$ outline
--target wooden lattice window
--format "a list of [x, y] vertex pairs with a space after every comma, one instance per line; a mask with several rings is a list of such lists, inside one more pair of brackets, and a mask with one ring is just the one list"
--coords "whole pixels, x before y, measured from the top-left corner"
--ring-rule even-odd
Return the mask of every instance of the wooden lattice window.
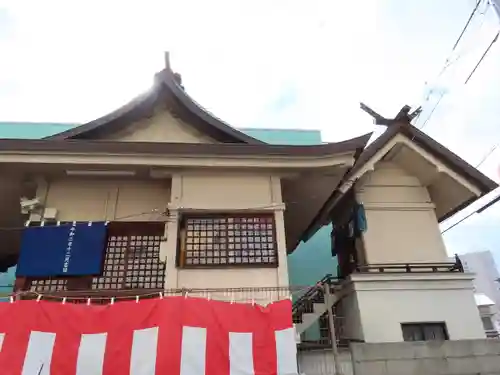
[[103, 272], [102, 276], [94, 278], [92, 285], [92, 289], [149, 289], [164, 288], [165, 274], [165, 265], [159, 259], [160, 251], [161, 235], [141, 235], [117, 236], [111, 235], [108, 239], [107, 249]]
[[108, 240], [102, 275], [98, 277], [48, 278], [30, 280], [30, 290], [38, 292], [91, 289], [97, 290], [102, 289], [163, 289], [165, 278], [165, 264], [160, 261], [160, 245], [164, 230], [164, 223], [154, 222], [116, 222], [108, 224]]
[[233, 215], [219, 215], [187, 216], [181, 221], [178, 260], [178, 266], [185, 267], [260, 266], [278, 266], [275, 220], [273, 214], [249, 215], [235, 214]]
[[66, 278], [48, 278], [42, 279], [32, 280], [30, 290], [39, 292], [54, 291], [59, 291], [66, 290], [67, 280]]

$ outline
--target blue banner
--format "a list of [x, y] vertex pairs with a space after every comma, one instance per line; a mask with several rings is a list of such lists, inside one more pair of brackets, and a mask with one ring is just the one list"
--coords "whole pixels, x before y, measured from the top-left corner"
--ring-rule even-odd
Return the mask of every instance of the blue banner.
[[106, 226], [104, 222], [92, 223], [75, 223], [71, 225], [30, 227], [26, 228], [23, 233], [16, 275], [24, 277], [89, 276], [102, 274], [102, 270], [107, 237]]

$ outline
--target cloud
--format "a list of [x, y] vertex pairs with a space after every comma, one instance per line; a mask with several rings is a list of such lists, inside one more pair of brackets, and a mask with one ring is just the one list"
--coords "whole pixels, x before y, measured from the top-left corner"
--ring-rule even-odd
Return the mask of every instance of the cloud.
[[[1, 17], [8, 26], [0, 45], [0, 116], [1, 120], [82, 122], [96, 118], [120, 106], [150, 86], [154, 73], [162, 68], [164, 50], [172, 51], [172, 66], [182, 74], [186, 90], [198, 102], [219, 117], [235, 126], [283, 127], [321, 129], [325, 141], [338, 141], [374, 130], [372, 119], [359, 109], [359, 101], [365, 102], [385, 116], [393, 116], [405, 104], [417, 105], [425, 102], [423, 119], [432, 111], [436, 91], [445, 95], [424, 130], [474, 165], [500, 138], [499, 117], [500, 47], [497, 43], [465, 88], [462, 83], [490, 39], [490, 33], [498, 24], [492, 12], [476, 17], [464, 40], [451, 58], [452, 63], [443, 76], [435, 80], [471, 10], [470, 0], [414, 1], [411, 6], [398, 0], [360, 0], [355, 2], [282, 0], [241, 2], [228, 0], [198, 1], [152, 1], [145, 3], [116, 1], [0, 0]], [[496, 179], [500, 155], [497, 151], [480, 168]], [[431, 87], [435, 93], [429, 102], [424, 101]]]
[[0, 8], [0, 41], [12, 36], [14, 29], [14, 22], [8, 10], [4, 8]]
[[296, 89], [295, 89], [293, 85], [288, 85], [284, 84], [280, 91], [278, 95], [273, 102], [271, 102], [267, 109], [272, 112], [285, 110], [297, 104], [298, 100], [298, 93]]

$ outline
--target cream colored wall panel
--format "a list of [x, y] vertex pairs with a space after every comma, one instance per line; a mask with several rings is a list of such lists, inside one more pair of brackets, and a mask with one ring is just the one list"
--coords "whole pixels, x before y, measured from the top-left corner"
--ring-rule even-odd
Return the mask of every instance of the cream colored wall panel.
[[426, 188], [422, 186], [417, 178], [411, 176], [401, 168], [391, 163], [378, 163], [376, 168], [358, 189], [357, 199], [365, 205], [368, 230], [363, 234], [363, 242], [368, 263], [444, 262], [448, 259], [446, 249], [440, 231], [433, 203]]
[[165, 209], [170, 199], [170, 183], [161, 181], [149, 181], [85, 178], [67, 178], [55, 180], [49, 183], [46, 207], [57, 208], [59, 221], [91, 221], [120, 219], [131, 221], [148, 221], [165, 220], [160, 214], [150, 212], [156, 208], [161, 212]]
[[474, 298], [472, 283], [473, 275], [469, 274], [454, 273], [450, 274], [392, 275], [356, 275], [354, 285], [358, 306], [350, 311], [345, 311], [346, 316], [359, 316], [365, 342], [394, 342], [403, 341], [401, 323], [445, 322], [450, 340], [482, 339], [485, 335]]
[[391, 185], [395, 185], [406, 186], [411, 185], [416, 186], [420, 186], [420, 182], [417, 177], [410, 174], [396, 164], [388, 162], [380, 162], [375, 165], [375, 172], [370, 175], [368, 185], [386, 185], [390, 182]]
[[154, 115], [150, 118], [145, 119], [129, 125], [127, 128], [115, 133], [103, 137], [103, 139], [114, 140], [128, 142], [160, 142], [183, 143], [217, 143], [216, 141], [200, 132], [190, 125], [175, 117], [165, 109], [158, 109]]
[[430, 210], [416, 211], [390, 211], [366, 210], [368, 229], [364, 235], [364, 244], [368, 263], [396, 263], [419, 262], [447, 262], [447, 255], [434, 212]]
[[[278, 270], [275, 268], [240, 268], [196, 269], [183, 269], [179, 270], [178, 275], [177, 288], [198, 289], [221, 289], [218, 291], [213, 291], [202, 296], [213, 298], [213, 299], [240, 302], [248, 302], [255, 301], [255, 303], [264, 304], [280, 299], [288, 297], [290, 293], [286, 290], [280, 291], [276, 289], [272, 290], [278, 286]], [[240, 288], [267, 288], [270, 290], [236, 290], [232, 291], [226, 290], [222, 290], [229, 288], [233, 289]]]
[[239, 208], [254, 209], [269, 207], [272, 202], [272, 193], [271, 176], [262, 175], [226, 174], [202, 174], [198, 175], [182, 175], [182, 189], [181, 204], [183, 207], [196, 208], [219, 209], [235, 209]]
[[158, 221], [167, 219], [162, 213], [166, 212], [167, 205], [170, 199], [170, 184], [165, 181], [151, 182], [135, 182], [120, 184], [117, 189], [118, 203], [116, 210], [115, 218], [119, 220], [132, 221]]
[[360, 200], [364, 203], [374, 203], [378, 204], [389, 203], [419, 203], [432, 202], [426, 189], [421, 186], [386, 186], [381, 185], [377, 186], [365, 186], [364, 191], [359, 193]]
[[102, 221], [108, 219], [107, 210], [110, 198], [110, 190], [111, 185], [107, 181], [103, 181], [84, 179], [77, 179], [67, 178], [53, 181], [49, 185], [47, 199], [45, 205], [46, 207], [55, 208], [58, 210], [57, 220], [62, 221]]

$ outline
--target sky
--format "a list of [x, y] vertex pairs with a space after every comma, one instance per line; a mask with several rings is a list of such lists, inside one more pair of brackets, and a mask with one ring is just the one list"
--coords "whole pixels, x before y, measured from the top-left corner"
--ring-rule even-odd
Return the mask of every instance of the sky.
[[[464, 82], [500, 27], [500, 20], [484, 0], [462, 40], [452, 53], [452, 48], [477, 0], [374, 0], [340, 1], [336, 0], [168, 1], [66, 1], [0, 0], [0, 121], [86, 122], [110, 112], [151, 86], [154, 72], [163, 68], [163, 51], [170, 51], [173, 68], [182, 74], [185, 89], [199, 104], [235, 127], [321, 129], [325, 141], [339, 141], [373, 131], [378, 136], [383, 129], [374, 126], [371, 118], [358, 108], [361, 100], [386, 117], [394, 116], [404, 104], [423, 105], [423, 111], [415, 124], [473, 165], [477, 165], [500, 139], [500, 42], [495, 44], [468, 83]], [[450, 254], [489, 249], [493, 251], [500, 266], [500, 204], [480, 215], [475, 215], [444, 235]], [[480, 166], [480, 170], [499, 182], [500, 146]], [[473, 210], [479, 203], [442, 224], [444, 229]], [[448, 58], [447, 68], [440, 74]]]

